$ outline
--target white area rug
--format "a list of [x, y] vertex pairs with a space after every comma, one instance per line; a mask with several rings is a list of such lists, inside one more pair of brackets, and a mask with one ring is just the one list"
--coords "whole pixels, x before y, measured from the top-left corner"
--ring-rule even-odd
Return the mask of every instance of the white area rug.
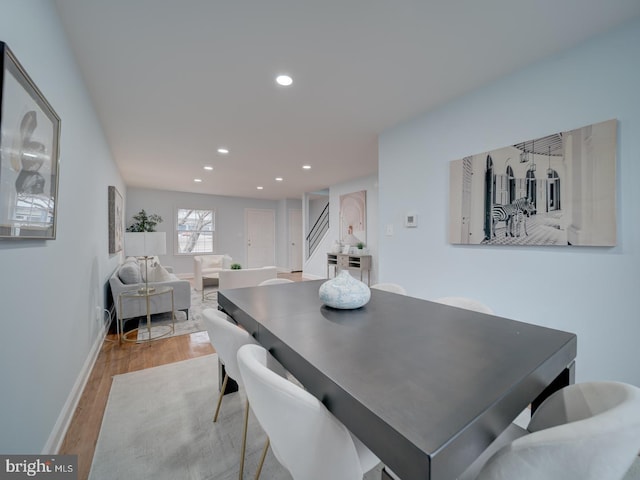
[[[238, 476], [241, 435], [245, 397], [242, 391], [225, 396], [217, 424], [212, 422], [217, 396], [217, 354], [206, 356], [114, 377], [89, 476], [90, 480], [122, 479], [135, 480], [235, 480]], [[248, 446], [245, 467], [245, 478], [254, 478], [255, 473], [266, 437], [252, 413], [249, 418]], [[269, 451], [261, 477], [265, 480], [292, 480], [288, 473]], [[640, 459], [636, 461], [624, 480], [640, 480]], [[365, 475], [365, 480], [380, 480], [380, 466]]]
[[[191, 307], [189, 313], [189, 319], [186, 318], [186, 313], [182, 311], [176, 311], [176, 316], [174, 332], [161, 338], [164, 338], [193, 333], [206, 330], [202, 321], [201, 311], [206, 308], [218, 309], [217, 296], [217, 287], [207, 287], [205, 291], [205, 300], [202, 299], [202, 293], [191, 288]], [[152, 315], [151, 320], [151, 337], [154, 338], [170, 330], [171, 322], [171, 317], [170, 313]], [[140, 342], [148, 340], [149, 334], [146, 317], [141, 317], [139, 321], [137, 341]]]
[[[244, 403], [244, 391], [226, 395], [223, 401], [218, 422], [212, 422], [217, 396], [217, 354], [197, 358], [114, 377], [94, 456], [89, 480], [117, 479], [190, 480], [236, 480], [238, 476]], [[247, 454], [245, 465], [245, 478], [254, 478], [266, 437], [252, 413], [249, 418]], [[291, 480], [290, 476], [269, 451], [261, 476], [265, 480]], [[380, 469], [375, 469], [366, 476], [365, 480], [380, 480]]]

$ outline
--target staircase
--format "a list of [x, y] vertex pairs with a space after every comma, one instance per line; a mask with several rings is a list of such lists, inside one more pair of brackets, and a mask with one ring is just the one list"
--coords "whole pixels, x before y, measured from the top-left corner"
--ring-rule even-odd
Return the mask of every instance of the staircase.
[[310, 258], [320, 243], [329, 228], [329, 204], [328, 202], [319, 216], [306, 238], [307, 244], [307, 258]]

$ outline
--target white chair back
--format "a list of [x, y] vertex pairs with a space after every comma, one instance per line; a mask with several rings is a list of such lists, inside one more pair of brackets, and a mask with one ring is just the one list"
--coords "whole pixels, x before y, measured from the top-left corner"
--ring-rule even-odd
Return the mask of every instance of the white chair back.
[[590, 382], [568, 386], [552, 395], [534, 413], [528, 427], [530, 434], [520, 438], [498, 451], [485, 465], [478, 476], [478, 480], [514, 479], [527, 480], [541, 479], [584, 480], [622, 479], [633, 463], [640, 450], [640, 389], [634, 386], [616, 382]]
[[392, 283], [379, 283], [371, 286], [371, 288], [385, 291], [398, 294], [404, 295], [408, 294], [405, 288], [398, 284]]
[[239, 385], [243, 385], [242, 379], [237, 362], [237, 353], [240, 347], [247, 344], [254, 344], [256, 342], [247, 331], [230, 322], [224, 313], [214, 309], [209, 308], [203, 310], [202, 314], [204, 321], [210, 340], [220, 359], [225, 366], [226, 371], [229, 377], [236, 381]]
[[494, 313], [492, 309], [486, 305], [476, 300], [464, 297], [459, 297], [452, 296], [448, 297], [442, 297], [433, 301], [440, 303], [448, 305], [484, 313], [493, 315]]
[[277, 459], [290, 473], [295, 480], [348, 480], [361, 479], [365, 473], [379, 462], [371, 452], [365, 463], [361, 463], [361, 457], [350, 433], [344, 425], [335, 418], [317, 398], [273, 371], [269, 366], [273, 361], [277, 363], [265, 349], [257, 345], [249, 345], [241, 348], [238, 353], [238, 362], [245, 384], [245, 388], [254, 413], [270, 440], [272, 449]]
[[283, 278], [276, 278], [272, 279], [269, 279], [261, 282], [258, 286], [261, 286], [278, 284], [293, 283], [293, 281], [289, 279]]

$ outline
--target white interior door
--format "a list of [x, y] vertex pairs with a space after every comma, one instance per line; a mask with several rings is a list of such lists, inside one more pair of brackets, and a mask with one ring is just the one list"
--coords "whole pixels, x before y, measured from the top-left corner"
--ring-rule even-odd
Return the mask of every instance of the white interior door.
[[251, 268], [275, 265], [275, 214], [273, 210], [250, 209], [246, 209], [245, 213], [246, 223], [247, 255], [247, 268]]
[[288, 249], [289, 253], [289, 267], [291, 271], [302, 271], [303, 245], [302, 222], [302, 210], [298, 209], [289, 209], [289, 245]]

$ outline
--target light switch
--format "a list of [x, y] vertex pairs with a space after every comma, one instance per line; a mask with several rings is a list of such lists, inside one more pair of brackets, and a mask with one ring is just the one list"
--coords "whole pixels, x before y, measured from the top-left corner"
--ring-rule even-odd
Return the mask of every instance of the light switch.
[[387, 226], [386, 224], [385, 235], [388, 236], [393, 236], [393, 224], [388, 224]]

